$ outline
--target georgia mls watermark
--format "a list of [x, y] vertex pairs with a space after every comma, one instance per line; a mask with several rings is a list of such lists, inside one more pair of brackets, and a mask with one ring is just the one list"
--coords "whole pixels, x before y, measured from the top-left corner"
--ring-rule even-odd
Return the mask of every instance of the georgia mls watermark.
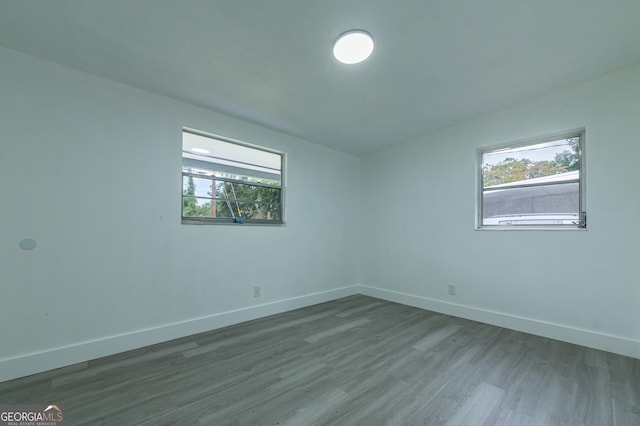
[[62, 409], [59, 405], [52, 405], [0, 405], [0, 426], [64, 426], [64, 417]]

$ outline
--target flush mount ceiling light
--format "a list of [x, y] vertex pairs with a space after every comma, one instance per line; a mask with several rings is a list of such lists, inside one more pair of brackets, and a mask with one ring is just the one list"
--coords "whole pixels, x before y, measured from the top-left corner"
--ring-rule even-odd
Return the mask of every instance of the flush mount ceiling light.
[[336, 59], [341, 62], [347, 64], [355, 64], [363, 61], [371, 55], [374, 49], [374, 43], [371, 34], [363, 30], [351, 30], [341, 34], [335, 41], [333, 49], [333, 53]]
[[197, 153], [206, 154], [210, 152], [209, 150], [197, 147], [193, 147], [195, 148], [191, 148], [191, 151]]

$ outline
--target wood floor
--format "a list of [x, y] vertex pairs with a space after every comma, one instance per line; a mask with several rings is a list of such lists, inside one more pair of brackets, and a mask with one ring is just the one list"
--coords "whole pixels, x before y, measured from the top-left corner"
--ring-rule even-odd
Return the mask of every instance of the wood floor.
[[63, 406], [66, 425], [464, 425], [595, 425], [640, 425], [640, 360], [617, 355], [362, 296], [355, 296], [205, 333], [0, 384], [0, 404], [34, 404], [53, 403]]

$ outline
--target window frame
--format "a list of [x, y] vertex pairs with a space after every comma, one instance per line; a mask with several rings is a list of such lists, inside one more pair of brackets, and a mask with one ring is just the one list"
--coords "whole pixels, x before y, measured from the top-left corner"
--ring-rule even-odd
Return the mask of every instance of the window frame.
[[[585, 147], [586, 131], [584, 127], [563, 132], [554, 133], [547, 136], [536, 137], [512, 142], [477, 148], [476, 153], [476, 211], [475, 230], [587, 230], [586, 197], [586, 164]], [[484, 196], [483, 155], [489, 153], [504, 150], [517, 148], [578, 137], [578, 147], [577, 151], [579, 160], [578, 191], [578, 224], [505, 224], [489, 225], [483, 223]], [[551, 185], [547, 183], [546, 185], [523, 185], [519, 187], [538, 187]], [[516, 189], [516, 186], [509, 189]]]
[[[183, 182], [185, 176], [189, 176], [194, 178], [228, 182], [234, 182], [243, 185], [248, 185], [279, 189], [280, 219], [276, 220], [258, 219], [249, 219], [245, 218], [239, 222], [235, 218], [229, 217], [208, 217], [184, 216], [184, 182], [181, 186], [180, 208], [181, 216], [181, 223], [191, 225], [243, 225], [255, 226], [259, 225], [268, 226], [282, 226], [286, 224], [285, 207], [285, 175], [286, 157], [285, 153], [278, 150], [218, 135], [187, 127], [183, 127], [181, 134], [182, 138], [181, 161], [181, 181]], [[255, 182], [246, 182], [236, 179], [224, 177], [215, 177], [184, 171], [184, 133], [190, 133], [194, 135], [203, 137], [248, 148], [273, 154], [280, 156], [280, 185], [278, 186]], [[219, 198], [203, 197], [194, 196], [194, 198], [213, 199], [221, 200]], [[248, 203], [252, 200], [246, 200]], [[242, 201], [238, 199], [235, 201]]]

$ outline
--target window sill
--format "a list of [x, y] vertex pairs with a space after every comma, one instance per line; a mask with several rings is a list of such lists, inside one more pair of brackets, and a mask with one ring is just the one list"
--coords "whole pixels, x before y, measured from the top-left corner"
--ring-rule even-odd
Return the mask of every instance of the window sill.
[[475, 230], [478, 231], [575, 231], [582, 232], [587, 231], [587, 228], [578, 227], [574, 226], [484, 226], [480, 227], [476, 227]]
[[242, 223], [238, 223], [231, 221], [214, 221], [208, 220], [186, 219], [182, 219], [180, 224], [187, 225], [206, 225], [220, 226], [218, 225], [236, 226], [240, 227], [244, 226], [248, 226], [253, 227], [258, 226], [277, 227], [286, 226], [286, 222], [253, 222], [245, 221]]

